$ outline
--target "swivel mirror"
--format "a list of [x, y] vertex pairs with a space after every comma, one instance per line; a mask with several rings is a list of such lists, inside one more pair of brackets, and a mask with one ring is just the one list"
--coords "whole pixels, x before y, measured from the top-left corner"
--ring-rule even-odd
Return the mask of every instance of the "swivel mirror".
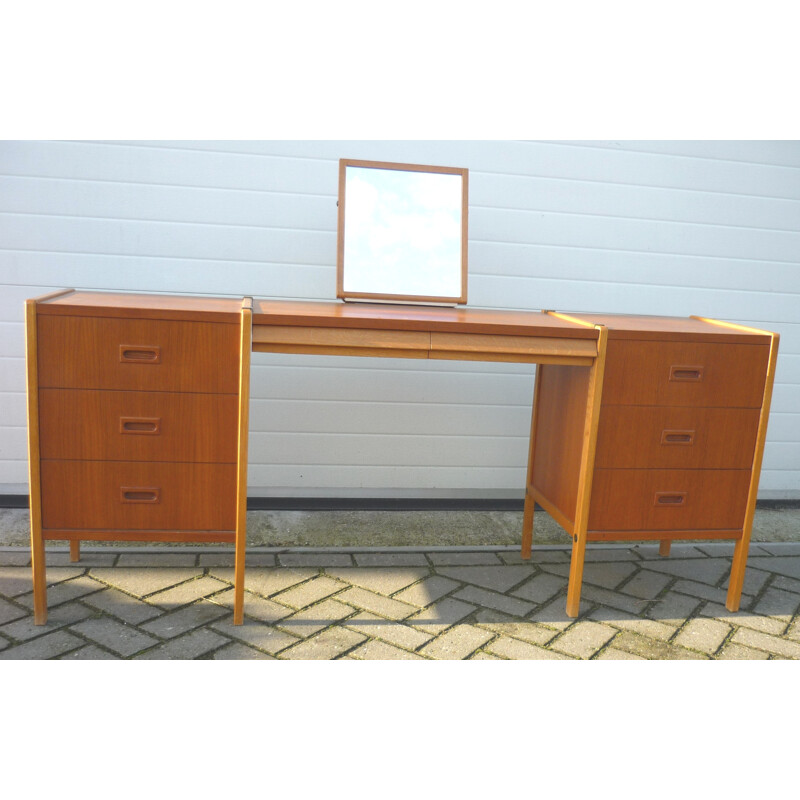
[[337, 298], [352, 300], [438, 304], [465, 304], [467, 300], [467, 253], [468, 169], [341, 159], [340, 163], [339, 184], [337, 270]]

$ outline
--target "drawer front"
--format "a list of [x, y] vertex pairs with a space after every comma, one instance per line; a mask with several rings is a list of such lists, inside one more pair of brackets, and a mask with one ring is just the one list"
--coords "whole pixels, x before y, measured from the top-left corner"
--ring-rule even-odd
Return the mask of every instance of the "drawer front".
[[43, 528], [85, 530], [234, 530], [236, 516], [236, 465], [79, 461], [41, 461], [41, 471]]
[[40, 412], [40, 445], [42, 458], [88, 460], [206, 462], [235, 463], [237, 458], [238, 404], [236, 395], [63, 389], [42, 389], [39, 396]]
[[598, 469], [594, 475], [588, 527], [592, 531], [635, 531], [741, 529], [743, 524], [751, 473], [747, 470], [662, 470]]
[[215, 323], [40, 315], [38, 323], [39, 386], [50, 388], [79, 388], [224, 393], [236, 393], [238, 389], [238, 325]]
[[602, 404], [726, 407], [760, 408], [762, 403], [770, 345], [726, 344], [711, 344], [687, 342], [612, 341], [608, 345]]
[[759, 419], [760, 409], [740, 408], [701, 408], [645, 406], [606, 406], [602, 410], [599, 424], [595, 468], [690, 469], [750, 469], [753, 459]]

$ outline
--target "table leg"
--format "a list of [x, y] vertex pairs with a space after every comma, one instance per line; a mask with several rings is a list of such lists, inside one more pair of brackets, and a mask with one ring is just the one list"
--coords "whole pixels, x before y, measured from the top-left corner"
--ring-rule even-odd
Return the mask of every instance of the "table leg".
[[80, 559], [80, 540], [72, 540], [69, 542], [70, 552], [70, 562], [78, 562]]
[[671, 547], [671, 539], [661, 539], [659, 546], [659, 555], [663, 557], [667, 557], [670, 555]]
[[240, 323], [239, 416], [238, 439], [237, 480], [237, 513], [235, 539], [234, 602], [233, 624], [240, 626], [243, 622], [246, 541], [247, 455], [249, 420], [250, 368], [252, 341], [252, 298], [245, 298], [242, 306]]
[[585, 553], [597, 434], [599, 419], [608, 330], [603, 326], [597, 326], [599, 334], [598, 341], [598, 355], [591, 367], [587, 392], [586, 411], [581, 458], [578, 492], [567, 598], [566, 612], [569, 617], [577, 617], [579, 613], [582, 581]]
[[521, 550], [521, 559], [530, 559], [531, 555], [535, 504], [533, 494], [534, 466], [535, 440], [541, 370], [545, 367], [541, 364], [536, 367], [532, 408], [528, 463], [524, 504]]

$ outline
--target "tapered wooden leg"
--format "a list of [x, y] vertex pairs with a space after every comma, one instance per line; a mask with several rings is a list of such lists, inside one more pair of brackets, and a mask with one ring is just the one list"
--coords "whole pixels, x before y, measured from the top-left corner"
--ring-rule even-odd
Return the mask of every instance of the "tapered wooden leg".
[[31, 522], [31, 555], [34, 610], [34, 625], [44, 625], [47, 621], [46, 567], [44, 543], [41, 534], [41, 527]]
[[235, 537], [234, 604], [233, 624], [240, 626], [243, 622], [246, 540], [247, 463], [247, 456], [249, 417], [250, 369], [252, 341], [252, 298], [245, 298], [242, 305], [240, 324], [239, 416], [237, 474], [237, 513]]
[[667, 557], [670, 555], [671, 547], [671, 540], [667, 539], [661, 539], [659, 547], [659, 555], [663, 557]]
[[545, 365], [537, 365], [535, 377], [531, 422], [531, 429], [529, 441], [529, 450], [523, 518], [521, 550], [521, 558], [528, 560], [531, 556], [535, 503], [533, 495], [534, 465], [535, 443], [537, 414], [540, 383], [540, 376]]
[[584, 564], [595, 454], [604, 372], [607, 337], [608, 330], [603, 326], [596, 326], [598, 330], [598, 355], [590, 369], [590, 375], [587, 393], [586, 410], [575, 521], [566, 608], [566, 615], [573, 618], [579, 615], [581, 589]]
[[80, 540], [71, 540], [69, 544], [70, 550], [70, 562], [78, 562], [80, 559]]
[[742, 590], [749, 548], [749, 535], [746, 542], [744, 538], [736, 541], [732, 562], [728, 591], [726, 601], [726, 607], [729, 611], [734, 612], [738, 611], [740, 606]]

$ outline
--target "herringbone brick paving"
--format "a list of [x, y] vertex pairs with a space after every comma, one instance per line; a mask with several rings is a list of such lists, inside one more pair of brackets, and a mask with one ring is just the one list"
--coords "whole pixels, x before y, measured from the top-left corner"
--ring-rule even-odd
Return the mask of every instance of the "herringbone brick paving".
[[740, 612], [730, 613], [724, 607], [732, 544], [674, 545], [670, 558], [659, 557], [657, 544], [589, 547], [587, 554], [580, 616], [573, 620], [564, 615], [570, 549], [564, 547], [536, 547], [531, 562], [523, 562], [514, 548], [319, 551], [257, 548], [248, 551], [244, 626], [232, 626], [233, 552], [196, 548], [85, 548], [80, 563], [70, 563], [66, 550], [48, 550], [48, 624], [33, 626], [29, 550], [11, 547], [0, 551], [0, 659], [348, 659], [352, 660], [531, 659], [800, 659], [800, 547], [799, 543], [752, 544]]

